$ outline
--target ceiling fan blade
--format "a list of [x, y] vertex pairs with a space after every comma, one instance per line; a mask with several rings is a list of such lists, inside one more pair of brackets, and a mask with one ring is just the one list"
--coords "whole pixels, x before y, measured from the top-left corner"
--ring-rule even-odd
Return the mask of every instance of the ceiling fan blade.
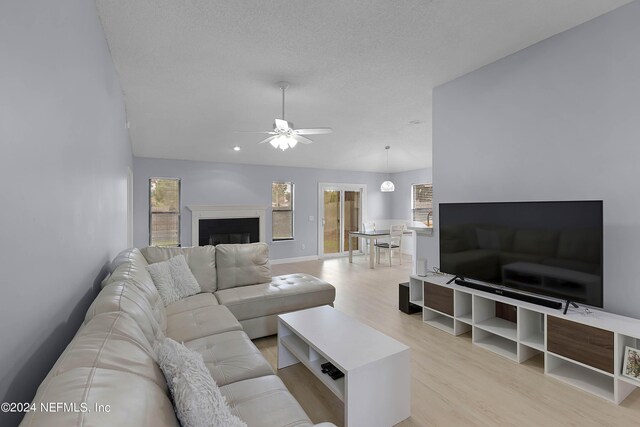
[[275, 119], [275, 126], [276, 130], [278, 130], [287, 131], [290, 127], [289, 128], [289, 124], [287, 121], [279, 119]]
[[272, 131], [232, 131], [235, 133], [252, 133], [265, 134], [269, 134], [273, 135], [277, 134], [276, 132]]
[[262, 144], [268, 142], [269, 142], [276, 138], [278, 136], [271, 136], [259, 142], [258, 144]]
[[304, 144], [309, 144], [315, 142], [310, 139], [300, 135], [294, 134], [295, 135], [291, 135], [291, 137], [300, 142]]
[[293, 133], [297, 135], [303, 135], [322, 134], [326, 134], [331, 133], [334, 131], [330, 128], [308, 128], [306, 129], [297, 129], [293, 130]]

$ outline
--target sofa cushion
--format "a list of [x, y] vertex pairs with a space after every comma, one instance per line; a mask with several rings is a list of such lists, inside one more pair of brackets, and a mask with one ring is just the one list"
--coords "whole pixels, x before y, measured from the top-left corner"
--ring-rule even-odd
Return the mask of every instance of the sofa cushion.
[[219, 304], [216, 298], [212, 293], [207, 292], [194, 295], [175, 302], [166, 306], [166, 315], [169, 316], [179, 313], [205, 307], [209, 307], [219, 305]]
[[233, 287], [250, 285], [268, 282], [271, 280], [271, 269], [269, 261], [269, 251], [267, 243], [253, 243], [251, 244], [220, 244], [216, 246], [217, 278], [217, 282], [218, 290], [228, 289]]
[[[54, 411], [49, 412], [40, 410], [27, 413], [20, 425], [24, 426], [70, 427], [77, 426], [107, 427], [118, 426], [134, 426], [179, 427], [179, 423], [175, 415], [173, 407], [166, 392], [155, 383], [142, 376], [111, 369], [82, 367], [73, 369], [54, 377], [39, 387], [33, 402], [39, 408], [42, 403], [53, 406]], [[75, 405], [78, 411], [71, 407], [66, 410], [62, 407], [56, 407], [57, 402]], [[96, 411], [96, 405], [109, 406], [109, 411]], [[80, 407], [84, 403], [90, 411], [82, 412]]]
[[123, 312], [129, 315], [138, 325], [149, 343], [153, 343], [163, 332], [154, 315], [153, 309], [147, 300], [141, 293], [139, 289], [130, 283], [121, 282], [119, 283], [112, 283], [103, 288], [91, 305], [88, 310], [85, 317], [85, 325], [97, 314], [113, 312]]
[[139, 250], [134, 248], [123, 251], [116, 257], [113, 263], [116, 267], [114, 271], [103, 281], [102, 287], [112, 283], [125, 282], [135, 286], [148, 301], [153, 309], [153, 313], [162, 330], [166, 329], [166, 316], [164, 308], [164, 304], [152, 279], [146, 268], [148, 264], [146, 260], [142, 255]]
[[183, 427], [247, 427], [245, 423], [232, 413], [223, 395], [208, 371], [200, 354], [169, 338], [165, 338], [157, 341], [154, 346], [159, 364], [165, 375], [173, 398], [175, 411]]
[[233, 316], [227, 307], [221, 305], [213, 306], [200, 308], [175, 314], [167, 317], [167, 326], [166, 335], [178, 342], [185, 342], [224, 332], [243, 329], [237, 319]]
[[183, 344], [188, 348], [201, 354], [207, 367], [213, 378], [219, 386], [251, 378], [275, 374], [272, 368], [258, 349], [243, 331], [230, 331], [186, 342]]
[[216, 247], [209, 245], [206, 246], [184, 247], [177, 248], [173, 247], [148, 247], [141, 249], [141, 253], [148, 263], [155, 263], [165, 261], [177, 255], [183, 254], [189, 267], [201, 288], [204, 292], [213, 292], [217, 289], [216, 280]]
[[332, 304], [335, 298], [335, 288], [328, 283], [313, 276], [305, 274], [291, 274], [274, 277], [270, 283], [239, 287], [217, 291], [215, 294], [219, 302], [228, 308], [238, 320], [242, 320], [282, 313], [328, 304]]
[[150, 344], [136, 322], [123, 312], [111, 312], [97, 315], [90, 320], [77, 334], [60, 357], [50, 372], [48, 378], [60, 375], [73, 369], [82, 367], [91, 368], [111, 369], [141, 376], [153, 382], [166, 393], [167, 389], [164, 375], [155, 362], [155, 354]]
[[237, 382], [220, 387], [222, 393], [226, 398], [229, 405], [235, 413], [251, 427], [262, 427], [285, 426], [305, 427], [313, 425], [300, 405], [288, 391], [278, 376], [270, 375]]

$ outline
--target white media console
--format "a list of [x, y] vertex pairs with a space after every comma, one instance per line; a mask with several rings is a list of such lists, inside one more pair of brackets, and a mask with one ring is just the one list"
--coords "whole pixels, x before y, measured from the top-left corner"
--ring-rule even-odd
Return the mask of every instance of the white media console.
[[584, 309], [570, 309], [565, 316], [561, 311], [482, 291], [447, 283], [453, 276], [437, 274], [430, 274], [424, 277], [415, 275], [410, 276], [410, 301], [422, 307], [423, 319], [425, 323], [457, 336], [471, 331], [473, 343], [516, 362], [521, 363], [537, 354], [543, 353], [545, 374], [615, 403], [619, 404], [640, 385], [640, 381], [622, 375], [624, 351], [626, 346], [640, 349], [640, 320], [594, 310], [586, 315]]

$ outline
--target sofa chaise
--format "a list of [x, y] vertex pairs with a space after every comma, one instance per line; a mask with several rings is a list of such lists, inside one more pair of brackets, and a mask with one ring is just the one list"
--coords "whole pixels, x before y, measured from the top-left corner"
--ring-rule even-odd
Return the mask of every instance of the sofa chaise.
[[[326, 282], [305, 274], [271, 277], [267, 244], [261, 244], [225, 245], [185, 248], [150, 248], [125, 250], [114, 259], [112, 272], [102, 283], [103, 288], [89, 308], [82, 326], [39, 387], [33, 402], [37, 410], [25, 414], [21, 426], [178, 426], [166, 380], [156, 361], [153, 345], [158, 339], [167, 336], [202, 354], [206, 366], [226, 399], [231, 411], [251, 427], [303, 427], [314, 425], [250, 339], [275, 333], [276, 314], [333, 303], [336, 289]], [[148, 264], [168, 259], [182, 253], [203, 292], [165, 306], [146, 268]], [[57, 406], [48, 412], [40, 409], [57, 401], [67, 406]], [[316, 425], [330, 427], [330, 422]]]

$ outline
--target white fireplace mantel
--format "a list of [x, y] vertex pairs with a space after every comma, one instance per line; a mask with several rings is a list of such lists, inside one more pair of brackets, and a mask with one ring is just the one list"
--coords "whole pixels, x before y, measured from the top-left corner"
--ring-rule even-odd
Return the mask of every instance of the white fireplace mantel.
[[200, 219], [220, 219], [243, 218], [259, 218], [259, 236], [260, 242], [266, 242], [265, 229], [266, 206], [258, 205], [190, 205], [186, 207], [192, 212], [192, 245], [196, 247], [199, 243], [199, 223]]

